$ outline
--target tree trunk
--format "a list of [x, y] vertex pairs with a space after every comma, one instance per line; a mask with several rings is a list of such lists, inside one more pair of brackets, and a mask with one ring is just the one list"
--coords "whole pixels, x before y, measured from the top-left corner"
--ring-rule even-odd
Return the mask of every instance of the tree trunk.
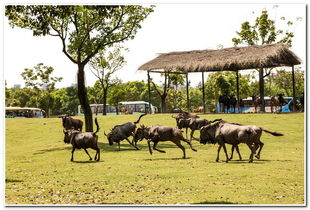
[[86, 132], [93, 132], [93, 127], [92, 112], [90, 108], [87, 92], [85, 85], [85, 84], [84, 65], [80, 64], [78, 66], [78, 71], [77, 75], [78, 81], [77, 86], [78, 84], [78, 96], [80, 104], [84, 111], [84, 118], [85, 122]]
[[265, 108], [264, 93], [264, 80], [263, 76], [264, 72], [263, 68], [260, 68], [259, 71], [259, 85], [260, 95], [261, 103], [260, 112], [265, 112]]
[[166, 107], [166, 95], [164, 94], [162, 95], [161, 96], [161, 109], [162, 113], [166, 113], [167, 112]]
[[107, 101], [107, 94], [108, 90], [107, 89], [103, 89], [103, 115], [107, 115], [107, 105], [106, 107]]

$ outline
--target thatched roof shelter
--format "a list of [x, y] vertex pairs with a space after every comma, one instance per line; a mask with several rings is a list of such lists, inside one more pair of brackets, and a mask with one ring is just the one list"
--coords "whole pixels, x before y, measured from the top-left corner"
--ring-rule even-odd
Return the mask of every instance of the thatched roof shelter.
[[177, 69], [185, 73], [190, 72], [226, 71], [234, 71], [248, 69], [265, 68], [269, 68], [283, 66], [291, 66], [301, 64], [300, 60], [285, 44], [272, 44], [268, 45], [256, 45], [244, 47], [235, 47], [216, 50], [200, 50], [177, 52], [163, 53], [154, 59], [144, 64], [137, 69], [149, 71], [152, 70], [163, 70], [168, 71], [173, 69]]

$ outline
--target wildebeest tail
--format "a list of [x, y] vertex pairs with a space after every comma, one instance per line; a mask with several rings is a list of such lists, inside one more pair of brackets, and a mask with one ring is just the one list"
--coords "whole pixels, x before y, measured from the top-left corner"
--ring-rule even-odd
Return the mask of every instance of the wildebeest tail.
[[97, 135], [96, 134], [99, 130], [99, 124], [98, 126], [97, 116], [95, 119], [96, 128], [97, 128], [95, 132], [94, 131], [93, 135]]
[[212, 121], [209, 122], [211, 123], [218, 122], [216, 121], [221, 121], [223, 119], [216, 119]]
[[277, 132], [273, 132], [265, 129], [263, 127], [262, 130], [268, 133], [273, 135], [274, 136], [283, 136], [285, 135]]
[[139, 123], [140, 119], [144, 116], [146, 115], [146, 113], [141, 115], [140, 116], [136, 122], [133, 123], [135, 124]]

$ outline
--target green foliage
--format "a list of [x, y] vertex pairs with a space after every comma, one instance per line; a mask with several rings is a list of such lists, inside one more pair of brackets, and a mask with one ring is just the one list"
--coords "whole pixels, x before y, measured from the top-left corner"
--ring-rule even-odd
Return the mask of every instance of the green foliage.
[[44, 66], [44, 64], [43, 63], [39, 63], [32, 69], [25, 68], [21, 75], [25, 81], [26, 88], [27, 87], [38, 89], [36, 90], [42, 89], [46, 90], [51, 91], [55, 88], [56, 83], [61, 81], [63, 77], [52, 77], [51, 75], [54, 71], [53, 67], [49, 66]]
[[85, 65], [98, 51], [103, 49], [116, 43], [122, 42], [128, 39], [133, 39], [139, 28], [141, 28], [141, 22], [153, 11], [153, 7], [144, 7], [136, 5], [124, 6], [126, 5], [94, 5], [84, 6], [80, 5], [76, 6], [72, 5], [61, 6], [55, 5], [30, 5], [28, 6], [6, 6], [5, 14], [8, 18], [11, 25], [32, 30], [34, 36], [43, 36], [47, 35], [56, 36], [61, 39], [63, 46], [63, 51], [72, 62]]
[[[246, 144], [239, 144], [240, 151], [244, 160], [239, 161], [236, 152], [232, 161], [225, 163], [223, 149], [220, 154], [220, 162], [215, 162], [218, 146], [210, 144], [202, 145], [195, 141], [191, 144], [199, 151], [193, 152], [188, 145], [182, 142], [186, 150], [187, 159], [182, 159], [182, 151], [170, 141], [159, 143], [157, 147], [166, 151], [166, 154], [155, 151], [150, 156], [145, 139], [136, 145], [142, 150], [135, 150], [125, 141], [121, 141], [121, 152], [116, 145], [110, 146], [102, 131], [107, 131], [116, 125], [137, 120], [138, 115], [98, 116], [100, 129], [98, 141], [102, 159], [98, 162], [90, 161], [83, 150], [76, 150], [74, 156], [75, 162], [70, 161], [72, 145], [64, 145], [61, 119], [57, 118], [41, 119], [6, 119], [5, 146], [5, 205], [52, 205], [56, 204], [65, 205], [137, 205], [141, 204], [168, 205], [189, 205], [193, 204], [212, 205], [238, 204], [251, 205], [259, 204], [266, 205], [306, 205], [306, 175], [305, 160], [306, 155], [304, 125], [305, 113], [297, 114], [232, 114], [202, 115], [201, 117], [211, 120], [219, 118], [232, 122], [244, 124], [257, 125], [269, 130], [284, 133], [284, 137], [276, 137], [263, 132], [261, 139], [265, 144], [261, 154], [261, 160], [256, 160], [252, 163], [247, 163], [250, 151]], [[139, 122], [148, 126], [159, 124], [175, 127], [175, 119], [171, 118], [171, 114], [146, 115]], [[94, 158], [95, 150], [88, 149], [89, 154]], [[227, 148], [229, 155], [231, 146], [227, 144]], [[195, 137], [199, 137], [199, 132], [195, 131]]]
[[[246, 21], [241, 24], [241, 30], [236, 32], [238, 37], [232, 39], [233, 44], [236, 46], [242, 44], [250, 45], [254, 45], [261, 44], [259, 45], [269, 44], [276, 43], [274, 42], [280, 43], [284, 43], [291, 47], [292, 43], [292, 39], [294, 35], [290, 28], [293, 24], [293, 22], [289, 20], [286, 24], [288, 28], [286, 31], [280, 29], [276, 29], [275, 20], [271, 20], [267, 10], [263, 10], [260, 16], [256, 18], [255, 23], [251, 24], [250, 22]], [[285, 18], [281, 18], [281, 20], [285, 21]], [[298, 21], [301, 19], [295, 19]]]
[[53, 99], [51, 93], [55, 88], [56, 81], [57, 82], [59, 82], [63, 79], [60, 77], [52, 77], [51, 74], [52, 74], [54, 70], [52, 67], [48, 66], [44, 66], [43, 63], [39, 63], [32, 69], [25, 68], [21, 75], [25, 81], [26, 88], [27, 87], [29, 87], [34, 89], [37, 93], [36, 97], [31, 97], [30, 101], [34, 102], [30, 104], [35, 104], [35, 106], [47, 111], [47, 116], [49, 116], [50, 110], [51, 107], [53, 103]]

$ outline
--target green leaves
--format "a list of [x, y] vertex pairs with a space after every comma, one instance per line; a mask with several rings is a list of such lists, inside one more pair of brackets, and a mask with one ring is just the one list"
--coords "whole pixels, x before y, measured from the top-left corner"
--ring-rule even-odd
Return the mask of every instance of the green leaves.
[[[239, 36], [231, 39], [235, 47], [241, 44], [252, 45], [262, 44], [261, 45], [267, 44], [271, 44], [276, 42], [279, 43], [284, 43], [291, 47], [292, 39], [294, 36], [293, 32], [289, 31], [289, 29], [285, 32], [281, 29], [276, 29], [275, 20], [271, 20], [269, 17], [268, 12], [269, 11], [263, 10], [260, 16], [255, 18], [255, 23], [251, 25], [248, 21], [242, 23], [240, 31], [235, 32]], [[287, 21], [286, 24], [289, 27], [293, 25], [293, 21]], [[286, 18], [285, 17], [281, 17], [280, 20], [285, 22]], [[299, 21], [298, 17], [295, 21]]]

